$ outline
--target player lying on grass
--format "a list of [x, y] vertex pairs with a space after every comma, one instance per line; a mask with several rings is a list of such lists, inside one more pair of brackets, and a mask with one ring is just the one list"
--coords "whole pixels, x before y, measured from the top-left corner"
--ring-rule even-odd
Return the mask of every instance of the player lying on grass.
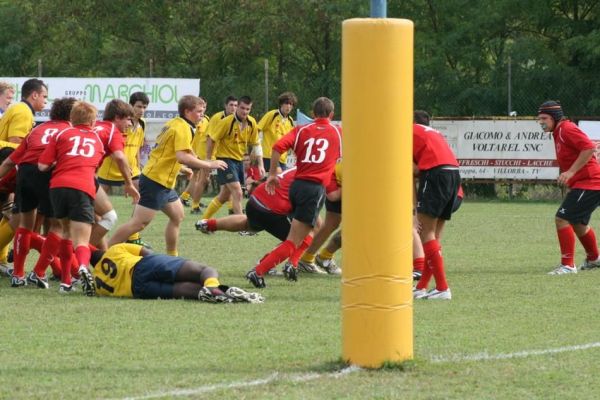
[[218, 277], [218, 272], [213, 268], [188, 259], [161, 254], [154, 254], [148, 249], [136, 244], [121, 243], [111, 246], [107, 251], [97, 250], [92, 253], [93, 274], [96, 287], [96, 294], [102, 296], [125, 297], [145, 299], [188, 299], [216, 303], [246, 302], [253, 303], [261, 303], [265, 300], [260, 294], [248, 292], [236, 287], [230, 287], [220, 284]]

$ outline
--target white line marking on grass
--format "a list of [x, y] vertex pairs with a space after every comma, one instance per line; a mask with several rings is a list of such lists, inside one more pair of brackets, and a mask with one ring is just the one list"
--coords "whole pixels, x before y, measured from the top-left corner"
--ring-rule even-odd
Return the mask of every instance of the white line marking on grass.
[[338, 378], [361, 369], [361, 368], [354, 365], [333, 373], [319, 373], [299, 374], [295, 375], [287, 374], [274, 373], [265, 378], [249, 381], [238, 381], [227, 383], [223, 383], [201, 386], [196, 388], [167, 391], [158, 392], [140, 396], [128, 397], [123, 398], [123, 400], [138, 400], [153, 399], [167, 397], [172, 397], [189, 396], [213, 392], [218, 390], [244, 388], [251, 386], [257, 386], [266, 385], [276, 381], [304, 382], [322, 378]]
[[600, 347], [600, 342], [595, 342], [586, 344], [560, 347], [541, 350], [528, 350], [510, 353], [491, 354], [484, 352], [471, 355], [454, 355], [446, 357], [442, 356], [435, 356], [431, 358], [431, 362], [437, 363], [458, 362], [480, 361], [499, 360], [518, 358], [523, 358], [533, 356], [537, 356], [560, 353], [566, 352], [579, 351]]

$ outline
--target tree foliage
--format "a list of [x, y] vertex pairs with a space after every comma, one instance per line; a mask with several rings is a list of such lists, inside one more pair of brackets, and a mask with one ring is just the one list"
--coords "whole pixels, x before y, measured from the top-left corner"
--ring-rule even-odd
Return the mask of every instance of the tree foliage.
[[[142, 2], [117, 2], [106, 0], [28, 0], [14, 1], [0, 0], [0, 34], [4, 41], [0, 53], [0, 76], [37, 76], [39, 59], [43, 64], [43, 76], [100, 77], [132, 77], [139, 76], [201, 78], [201, 94], [208, 99], [211, 111], [218, 111], [225, 96], [248, 94], [254, 98], [256, 114], [271, 108], [277, 95], [287, 89], [299, 94], [301, 109], [306, 111], [314, 98], [325, 94], [339, 103], [341, 95], [341, 22], [348, 18], [369, 16], [369, 1], [270, 0], [149, 0]], [[511, 107], [521, 115], [534, 115], [538, 104], [549, 98], [560, 99], [569, 115], [600, 115], [599, 81], [595, 77], [600, 68], [600, 0], [550, 0], [475, 2], [464, 0], [390, 0], [388, 4], [388, 17], [412, 19], [415, 23], [415, 107], [428, 109], [437, 115], [505, 115], [508, 110], [508, 68], [512, 73]], [[265, 60], [268, 60], [269, 104], [265, 104]]]

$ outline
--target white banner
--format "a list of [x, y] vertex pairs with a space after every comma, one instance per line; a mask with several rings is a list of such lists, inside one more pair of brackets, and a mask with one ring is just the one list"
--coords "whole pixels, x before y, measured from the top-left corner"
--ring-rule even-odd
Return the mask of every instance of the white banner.
[[[52, 101], [56, 98], [67, 97], [72, 97], [90, 102], [98, 108], [100, 119], [107, 101], [117, 98], [128, 102], [131, 94], [140, 91], [144, 92], [148, 95], [150, 102], [144, 118], [150, 120], [168, 120], [178, 115], [177, 108], [178, 100], [185, 95], [198, 95], [200, 91], [200, 79], [146, 78], [63, 78], [43, 77], [41, 78], [48, 86], [49, 96], [47, 108], [41, 112], [36, 114], [36, 120], [41, 121], [47, 120]], [[0, 77], [0, 81], [5, 81], [13, 84], [17, 90], [14, 101], [20, 100], [21, 96], [20, 92], [23, 82], [31, 78], [23, 77]]]
[[558, 165], [556, 161], [554, 144], [551, 134], [543, 132], [537, 122], [533, 120], [434, 120], [431, 125], [444, 135], [459, 160], [461, 177], [465, 179], [516, 180], [555, 180], [558, 176]]

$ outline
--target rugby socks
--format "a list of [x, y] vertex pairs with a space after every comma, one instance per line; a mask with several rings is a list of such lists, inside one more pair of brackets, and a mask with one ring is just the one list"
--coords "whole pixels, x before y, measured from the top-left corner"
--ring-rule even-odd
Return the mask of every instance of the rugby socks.
[[294, 252], [296, 248], [292, 241], [286, 240], [274, 249], [261, 260], [255, 269], [256, 273], [260, 276], [264, 276], [267, 272], [276, 266], [283, 261], [289, 258]]
[[72, 241], [68, 239], [61, 239], [58, 253], [63, 267], [61, 273], [61, 282], [68, 285], [72, 285], [71, 278], [71, 268], [68, 267], [71, 265], [71, 259], [73, 255], [73, 250]]
[[137, 232], [129, 236], [130, 237], [126, 240], [129, 241], [136, 241], [140, 240], [140, 234], [141, 233]]
[[89, 269], [90, 260], [91, 256], [91, 252], [90, 248], [86, 245], [80, 245], [76, 247], [74, 251], [76, 259], [77, 259], [77, 263], [80, 267], [83, 266]]
[[295, 249], [292, 255], [289, 259], [290, 263], [295, 267], [297, 267], [300, 257], [304, 252], [311, 244], [313, 240], [313, 236], [307, 235], [302, 242], [299, 247]]
[[216, 196], [209, 204], [206, 209], [203, 215], [202, 214], [202, 219], [208, 219], [218, 212], [219, 209], [221, 208], [222, 204]]
[[213, 232], [217, 231], [217, 220], [213, 218], [207, 220], [207, 228], [209, 232]]
[[423, 244], [423, 247], [425, 255], [425, 259], [427, 264], [432, 271], [436, 284], [436, 289], [440, 291], [444, 291], [448, 289], [448, 285], [446, 281], [443, 258], [441, 251], [441, 247], [438, 240], [434, 239]]
[[333, 258], [334, 254], [334, 253], [329, 252], [326, 247], [320, 250], [319, 257], [324, 260], [330, 260]]
[[598, 259], [599, 255], [598, 246], [597, 247], [596, 236], [594, 231], [590, 226], [588, 230], [583, 236], [579, 237], [579, 239], [586, 252], [588, 261], [594, 261]]
[[425, 263], [424, 269], [421, 277], [417, 283], [416, 288], [417, 290], [427, 289], [428, 286], [432, 276], [433, 276], [433, 271], [432, 266], [427, 263]]
[[31, 236], [31, 231], [25, 228], [19, 227], [15, 233], [13, 245], [13, 258], [14, 256], [13, 265], [13, 275], [19, 277], [23, 277], [25, 272], [24, 269], [25, 260], [30, 248]]
[[413, 270], [423, 272], [425, 263], [425, 258], [421, 257], [413, 259]]
[[181, 194], [180, 198], [185, 201], [186, 201], [190, 200], [191, 196], [191, 194], [189, 192], [185, 191]]
[[176, 250], [168, 250], [167, 249], [166, 254], [170, 256], [174, 256], [177, 257], [178, 255], [178, 250], [174, 249]]
[[220, 286], [220, 283], [218, 279], [219, 278], [213, 277], [212, 278], [208, 278], [204, 281], [203, 286], [208, 287], [216, 287]]
[[[41, 249], [39, 258], [34, 267], [34, 272], [39, 276], [45, 276], [45, 272], [49, 264], [51, 264], [58, 254], [61, 241], [61, 237], [53, 232], [49, 232], [43, 245]], [[53, 272], [56, 276], [60, 276], [60, 263], [57, 268], [56, 262], [53, 268]]]
[[30, 248], [31, 248], [41, 253], [41, 250], [45, 242], [45, 238], [41, 235], [39, 233], [31, 231]]
[[9, 250], [9, 245], [14, 237], [14, 231], [9, 222], [9, 220], [3, 217], [0, 223], [0, 262], [6, 263]]
[[314, 263], [316, 258], [315, 254], [305, 251], [301, 258], [302, 261], [308, 263]]
[[558, 237], [561, 254], [561, 264], [568, 266], [574, 266], [575, 238], [575, 234], [572, 226], [569, 225], [563, 228], [557, 229], [557, 233]]

